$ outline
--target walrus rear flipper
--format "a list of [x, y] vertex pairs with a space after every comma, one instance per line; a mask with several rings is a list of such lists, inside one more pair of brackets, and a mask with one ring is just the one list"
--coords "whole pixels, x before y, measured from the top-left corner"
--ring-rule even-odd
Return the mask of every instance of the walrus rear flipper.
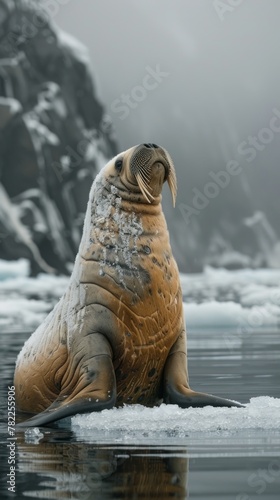
[[[182, 351], [174, 351], [170, 353], [165, 366], [164, 379], [164, 402], [168, 404], [176, 404], [182, 408], [211, 406], [216, 407], [245, 407], [239, 403], [222, 398], [207, 394], [193, 391], [189, 386], [188, 381], [186, 357], [186, 353]], [[178, 347], [182, 341], [182, 337], [177, 340]]]
[[167, 404], [176, 404], [182, 408], [211, 406], [216, 407], [245, 407], [239, 403], [215, 396], [204, 393], [199, 393], [185, 387], [182, 388], [182, 392], [180, 392], [173, 387], [167, 387], [168, 396], [164, 398]]

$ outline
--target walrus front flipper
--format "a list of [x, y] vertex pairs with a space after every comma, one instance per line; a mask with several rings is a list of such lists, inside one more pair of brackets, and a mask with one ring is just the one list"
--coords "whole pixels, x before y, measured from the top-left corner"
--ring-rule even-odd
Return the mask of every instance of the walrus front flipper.
[[69, 359], [68, 367], [61, 381], [61, 391], [59, 395], [48, 408], [29, 419], [21, 423], [16, 427], [20, 428], [45, 425], [63, 418], [72, 416], [78, 413], [86, 413], [111, 408], [115, 405], [116, 399], [116, 382], [114, 369], [112, 361], [112, 353], [109, 343], [103, 335], [95, 333], [86, 336], [80, 342], [79, 349], [74, 350], [75, 354]]
[[168, 404], [176, 404], [182, 408], [211, 406], [216, 407], [244, 407], [241, 404], [222, 398], [207, 394], [196, 392], [189, 388], [187, 370], [186, 356], [185, 352], [180, 351], [176, 351], [170, 353], [165, 365], [164, 378], [164, 402]]
[[42, 426], [59, 420], [63, 418], [74, 416], [75, 414], [86, 413], [96, 411], [101, 411], [104, 409], [108, 409], [113, 408], [114, 404], [112, 400], [104, 401], [90, 401], [90, 398], [83, 400], [65, 404], [65, 400], [64, 402], [58, 398], [49, 408], [42, 412], [34, 416], [23, 422], [17, 424], [17, 429], [29, 427], [33, 427]]

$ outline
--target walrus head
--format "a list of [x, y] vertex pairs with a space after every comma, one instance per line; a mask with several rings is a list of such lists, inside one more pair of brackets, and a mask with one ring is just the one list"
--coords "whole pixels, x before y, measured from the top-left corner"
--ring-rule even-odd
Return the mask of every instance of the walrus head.
[[136, 146], [115, 157], [114, 162], [114, 170], [118, 173], [120, 182], [126, 189], [133, 193], [141, 193], [145, 201], [149, 203], [153, 203], [161, 193], [164, 182], [167, 181], [170, 188], [174, 207], [175, 205], [177, 190], [177, 184], [175, 170], [173, 162], [170, 156], [166, 150], [154, 144], [149, 143]]

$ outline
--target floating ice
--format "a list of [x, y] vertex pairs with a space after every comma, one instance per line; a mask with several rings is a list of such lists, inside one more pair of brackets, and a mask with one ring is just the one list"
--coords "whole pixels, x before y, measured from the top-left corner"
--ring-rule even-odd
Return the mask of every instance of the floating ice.
[[47, 301], [48, 302], [56, 300], [62, 296], [67, 286], [70, 277], [62, 276], [53, 276], [44, 274], [40, 274], [37, 278], [26, 277], [22, 276], [16, 276], [11, 279], [7, 279], [2, 282], [0, 280], [0, 295], [2, 294], [11, 298], [13, 297], [17, 299], [19, 296], [29, 298], [34, 298]]
[[39, 428], [35, 427], [33, 428], [27, 429], [24, 434], [25, 439], [25, 443], [34, 444], [39, 444], [40, 440], [44, 437], [44, 435], [40, 430]]
[[184, 303], [186, 323], [188, 330], [196, 328], [211, 329], [224, 327], [238, 330], [242, 325], [251, 330], [259, 328], [272, 327], [277, 328], [280, 324], [280, 306], [275, 304], [267, 303], [261, 306], [255, 306], [248, 308], [242, 306], [241, 304], [230, 301], [226, 302], [211, 301], [200, 304], [192, 303]]
[[25, 328], [33, 328], [37, 326], [44, 318], [49, 310], [49, 305], [45, 301], [37, 300], [29, 300], [25, 298], [9, 299], [1, 299], [0, 304], [0, 330], [4, 329], [4, 327], [17, 326], [22, 330]]
[[[243, 302], [247, 295], [251, 295], [254, 290], [258, 292], [258, 304], [263, 304], [272, 300], [275, 304], [277, 290], [278, 292], [278, 305], [280, 305], [280, 270], [274, 269], [256, 269], [258, 270], [247, 269], [232, 271], [224, 269], [215, 269], [210, 267], [206, 267], [203, 273], [193, 274], [182, 274], [180, 275], [184, 298], [188, 302], [204, 302], [209, 300], [242, 302], [245, 306], [255, 305], [256, 302], [247, 303]], [[260, 291], [265, 292], [261, 298]], [[267, 297], [267, 292], [272, 293]]]
[[214, 269], [207, 266], [202, 274], [180, 275], [183, 294], [185, 302], [185, 316], [188, 330], [195, 328], [212, 329], [218, 327], [232, 328], [236, 331], [244, 326], [252, 332], [259, 328], [264, 329], [268, 327], [279, 328], [280, 322], [280, 270], [268, 269], [230, 271], [223, 269]]
[[195, 433], [207, 433], [225, 431], [234, 433], [243, 430], [280, 430], [280, 399], [264, 396], [262, 397], [252, 398], [245, 408], [215, 408], [210, 406], [203, 408], [194, 408], [182, 409], [175, 405], [163, 405], [153, 408], [149, 408], [139, 405], [124, 406], [118, 409], [104, 410], [100, 413], [95, 412], [84, 415], [77, 415], [71, 419], [72, 427], [78, 438], [84, 436], [91, 441], [100, 440], [122, 443], [133, 441], [141, 442], [149, 439], [153, 441], [170, 438], [179, 440], [187, 437]]
[[22, 277], [26, 278], [28, 276], [29, 270], [29, 264], [27, 260], [25, 259], [20, 259], [16, 261], [8, 261], [0, 260], [0, 282], [9, 279], [18, 277]]
[[[219, 329], [230, 329], [242, 335], [240, 328], [244, 327], [252, 333], [259, 328], [266, 329], [280, 327], [280, 270], [270, 269], [231, 271], [223, 269], [215, 269], [207, 267], [203, 273], [187, 275], [180, 274], [185, 303], [184, 304], [186, 323], [189, 333], [198, 329], [208, 330]], [[63, 276], [50, 276], [42, 274], [35, 278], [28, 277], [29, 265], [25, 259], [14, 262], [0, 261], [0, 325], [12, 325], [16, 328], [37, 327], [41, 322], [45, 314], [52, 309], [64, 292], [69, 282], [69, 277]], [[130, 238], [137, 238], [143, 229], [137, 225], [137, 220], [131, 219], [130, 224], [131, 231]], [[127, 234], [123, 231], [122, 238], [124, 246], [133, 248], [133, 241], [126, 241]], [[121, 278], [121, 265], [117, 263], [119, 270]], [[117, 198], [116, 193], [111, 193], [111, 196]], [[127, 264], [130, 257], [127, 250]], [[104, 225], [107, 221], [103, 216]], [[88, 210], [88, 217], [92, 216]], [[90, 238], [89, 234], [84, 237]], [[104, 266], [106, 259], [104, 255]], [[100, 269], [102, 271], [102, 262]]]
[[10, 327], [22, 329], [31, 329], [35, 328], [42, 322], [46, 315], [64, 292], [69, 280], [65, 275], [60, 277], [41, 274], [36, 278], [29, 277], [29, 263], [24, 258], [14, 262], [7, 262], [0, 259], [0, 331]]

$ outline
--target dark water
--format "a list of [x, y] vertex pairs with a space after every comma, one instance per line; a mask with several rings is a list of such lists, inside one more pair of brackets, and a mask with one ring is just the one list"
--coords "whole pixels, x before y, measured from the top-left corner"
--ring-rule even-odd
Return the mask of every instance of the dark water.
[[[148, 499], [157, 498], [163, 500], [171, 498], [184, 499], [233, 499], [238, 500], [261, 499], [275, 500], [280, 498], [280, 431], [267, 431], [259, 429], [247, 431], [241, 429], [234, 434], [220, 433], [206, 433], [187, 436], [182, 443], [171, 436], [166, 443], [162, 440], [153, 446], [129, 444], [123, 445], [107, 442], [103, 444], [90, 444], [86, 438], [78, 437], [70, 428], [54, 426], [44, 430], [44, 437], [38, 444], [25, 442], [23, 433], [17, 433], [17, 453], [16, 494], [7, 492], [6, 475], [8, 471], [7, 456], [7, 402], [7, 386], [11, 384], [15, 358], [28, 333], [1, 333], [0, 338], [1, 388], [1, 488], [1, 499], [11, 498], [100, 499]], [[189, 332], [189, 368], [191, 385], [198, 390], [203, 390], [248, 403], [250, 398], [264, 395], [280, 398], [280, 332], [260, 332], [246, 337], [238, 342], [227, 342], [231, 337], [231, 332], [225, 338], [218, 332]]]

